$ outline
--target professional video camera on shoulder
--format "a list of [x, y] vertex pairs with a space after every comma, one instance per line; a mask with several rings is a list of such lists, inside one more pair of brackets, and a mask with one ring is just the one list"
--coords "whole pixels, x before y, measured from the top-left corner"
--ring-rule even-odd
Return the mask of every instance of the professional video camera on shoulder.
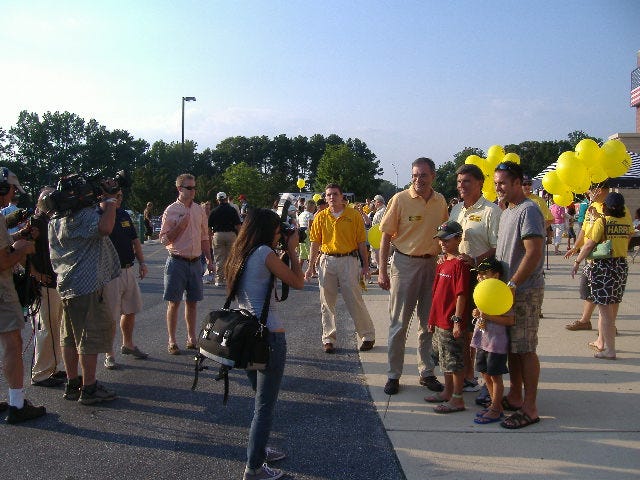
[[56, 189], [41, 199], [49, 212], [53, 211], [57, 217], [67, 216], [83, 208], [96, 205], [104, 194], [114, 194], [123, 188], [130, 187], [130, 182], [124, 171], [119, 171], [114, 178], [99, 176], [87, 177], [82, 174], [72, 174], [61, 178]]

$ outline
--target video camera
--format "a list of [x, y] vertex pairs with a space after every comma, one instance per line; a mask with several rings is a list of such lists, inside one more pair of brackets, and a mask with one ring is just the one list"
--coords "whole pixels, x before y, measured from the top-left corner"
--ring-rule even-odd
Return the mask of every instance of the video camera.
[[10, 229], [17, 227], [30, 219], [34, 212], [32, 209], [20, 208], [16, 210], [5, 216], [7, 228]]
[[117, 172], [116, 177], [111, 177], [97, 176], [87, 177], [81, 174], [72, 174], [61, 178], [56, 189], [49, 194], [42, 198], [46, 210], [55, 212], [55, 216], [59, 217], [68, 215], [83, 208], [95, 205], [100, 201], [100, 197], [105, 194], [116, 194], [120, 189], [129, 187], [131, 184], [129, 179], [124, 170]]
[[[277, 213], [279, 215], [281, 224], [280, 226], [281, 230], [281, 234], [280, 245], [282, 250], [286, 250], [287, 239], [296, 231], [296, 227], [288, 222], [289, 214], [289, 210], [292, 205], [295, 207], [295, 198], [289, 194], [283, 194], [278, 202]], [[299, 243], [303, 243], [306, 238], [306, 232], [298, 230], [299, 239]]]

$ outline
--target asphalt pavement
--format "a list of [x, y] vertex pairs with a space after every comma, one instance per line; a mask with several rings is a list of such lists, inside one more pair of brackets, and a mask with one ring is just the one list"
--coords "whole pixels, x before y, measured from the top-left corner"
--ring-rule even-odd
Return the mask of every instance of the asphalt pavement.
[[[358, 353], [352, 321], [339, 301], [337, 354], [327, 355], [321, 351], [318, 290], [315, 282], [306, 285], [304, 291], [292, 291], [288, 300], [279, 306], [287, 325], [288, 359], [272, 435], [272, 444], [286, 450], [289, 456], [277, 465], [292, 479], [515, 479], [640, 479], [640, 354], [638, 312], [640, 297], [640, 263], [632, 264], [624, 300], [618, 316], [617, 361], [595, 360], [585, 344], [595, 337], [595, 331], [568, 332], [563, 326], [576, 318], [582, 306], [577, 297], [577, 281], [569, 276], [570, 262], [552, 255], [548, 263], [539, 348], [541, 371], [538, 399], [541, 422], [521, 430], [507, 431], [496, 424], [474, 425], [475, 393], [464, 393], [467, 411], [439, 416], [422, 399], [429, 391], [418, 385], [415, 364], [415, 321], [411, 327], [400, 394], [385, 396], [388, 314], [388, 294], [372, 284], [364, 296], [377, 330], [376, 346], [371, 352]], [[161, 298], [165, 250], [153, 241], [143, 245], [150, 273], [141, 283], [145, 310], [138, 315], [135, 338], [140, 348], [151, 353], [147, 361], [116, 356], [120, 368], [110, 372], [99, 366], [98, 379], [119, 393], [119, 399], [108, 404], [88, 407], [62, 399], [62, 390], [27, 386], [27, 398], [46, 405], [49, 413], [45, 418], [14, 426], [0, 422], [0, 478], [97, 479], [242, 478], [248, 429], [252, 413], [252, 394], [242, 371], [231, 374], [229, 405], [222, 407], [222, 385], [213, 380], [214, 371], [202, 372], [197, 391], [190, 391], [193, 373], [190, 355], [170, 356], [166, 353], [165, 305]], [[199, 308], [199, 316], [223, 304], [223, 289], [206, 286], [206, 296]], [[26, 363], [32, 350], [29, 330], [25, 328]], [[184, 345], [185, 325], [180, 319], [178, 340]], [[6, 392], [6, 383], [1, 380], [0, 391]]]
[[[9, 425], [0, 419], [0, 478], [5, 479], [212, 479], [241, 479], [245, 465], [247, 437], [253, 409], [253, 396], [243, 371], [231, 371], [229, 405], [222, 406], [223, 384], [214, 381], [215, 370], [201, 372], [197, 391], [191, 391], [193, 368], [191, 355], [169, 356], [166, 351], [165, 304], [162, 300], [162, 275], [167, 251], [156, 242], [146, 242], [143, 246], [150, 275], [140, 282], [145, 310], [137, 315], [135, 339], [138, 346], [151, 355], [147, 360], [137, 360], [117, 354], [118, 369], [110, 371], [99, 365], [97, 376], [108, 388], [116, 389], [119, 399], [109, 403], [87, 406], [62, 399], [63, 389], [26, 386], [26, 396], [36, 404], [44, 404], [49, 412], [45, 417], [18, 425]], [[307, 480], [334, 479], [404, 479], [404, 474], [369, 393], [358, 355], [352, 322], [346, 313], [338, 319], [340, 340], [336, 354], [327, 356], [321, 349], [320, 312], [317, 283], [310, 283], [301, 291], [291, 291], [289, 299], [278, 306], [286, 323], [288, 346], [287, 363], [272, 433], [272, 444], [287, 451], [288, 457], [277, 464], [288, 474], [284, 478]], [[206, 285], [205, 300], [199, 304], [199, 317], [224, 303], [223, 289]], [[28, 372], [33, 348], [30, 329], [25, 328], [25, 362]], [[179, 346], [184, 347], [186, 331], [181, 313], [178, 328]], [[3, 378], [0, 382], [0, 398], [6, 398], [6, 383]]]

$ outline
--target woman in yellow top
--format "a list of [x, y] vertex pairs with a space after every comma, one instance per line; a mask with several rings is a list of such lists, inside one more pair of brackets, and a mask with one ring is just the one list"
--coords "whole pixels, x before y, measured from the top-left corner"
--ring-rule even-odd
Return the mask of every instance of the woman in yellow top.
[[585, 242], [574, 264], [572, 271], [572, 277], [577, 273], [580, 262], [588, 257], [598, 244], [611, 239], [612, 252], [609, 258], [587, 260], [592, 263], [589, 273], [590, 299], [599, 307], [599, 334], [598, 339], [590, 344], [596, 351], [594, 358], [612, 360], [616, 359], [615, 342], [615, 322], [619, 306], [622, 300], [628, 275], [628, 265], [626, 260], [629, 237], [632, 231], [632, 227], [625, 213], [624, 197], [619, 193], [612, 192], [607, 195], [603, 204], [603, 214], [597, 219], [589, 233], [585, 235]]

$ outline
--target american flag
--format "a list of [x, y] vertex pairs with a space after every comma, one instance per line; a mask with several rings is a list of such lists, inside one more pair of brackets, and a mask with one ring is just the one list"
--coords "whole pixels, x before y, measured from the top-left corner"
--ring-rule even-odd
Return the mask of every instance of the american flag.
[[633, 107], [640, 106], [640, 67], [634, 70], [631, 74], [631, 83], [630, 104]]

